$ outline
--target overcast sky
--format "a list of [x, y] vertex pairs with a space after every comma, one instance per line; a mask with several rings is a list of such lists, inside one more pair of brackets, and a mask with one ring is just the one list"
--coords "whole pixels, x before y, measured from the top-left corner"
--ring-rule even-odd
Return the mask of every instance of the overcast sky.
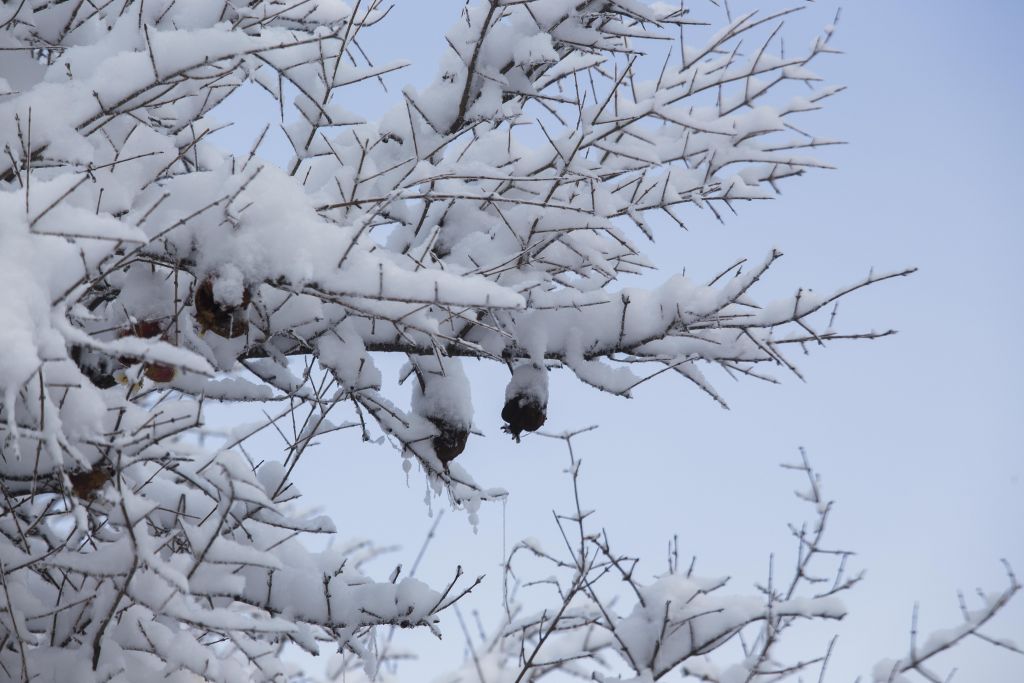
[[[620, 551], [642, 556], [650, 573], [664, 571], [665, 541], [678, 532], [683, 555], [697, 554], [699, 572], [733, 576], [732, 591], [745, 592], [765, 576], [771, 551], [786, 568], [795, 554], [785, 523], [804, 519], [791, 490], [803, 482], [777, 467], [806, 447], [836, 505], [830, 545], [856, 550], [855, 567], [868, 569], [867, 579], [847, 600], [851, 613], [842, 624], [829, 680], [850, 681], [882, 658], [906, 654], [912, 605], [920, 601], [922, 630], [953, 625], [959, 617], [955, 590], [1003, 589], [1002, 557], [1024, 577], [1024, 471], [1022, 444], [1024, 370], [1020, 202], [1024, 141], [1019, 120], [1024, 89], [1020, 71], [1024, 5], [1010, 1], [955, 2], [860, 0], [845, 7], [834, 44], [846, 53], [815, 64], [817, 72], [849, 89], [807, 121], [818, 135], [849, 141], [820, 155], [838, 168], [789, 181], [778, 200], [746, 205], [722, 227], [710, 216], [691, 212], [688, 233], [663, 224], [651, 252], [666, 271], [714, 274], [743, 255], [758, 260], [776, 246], [787, 255], [761, 288], [761, 296], [791, 294], [799, 285], [826, 291], [857, 280], [869, 271], [918, 266], [918, 274], [862, 292], [840, 305], [838, 325], [850, 329], [899, 329], [901, 334], [876, 342], [836, 343], [801, 360], [807, 384], [787, 375], [780, 387], [710, 375], [733, 409], [725, 411], [684, 381], [664, 376], [638, 389], [634, 401], [599, 395], [560, 373], [553, 378], [548, 428], [556, 432], [600, 423], [600, 429], [579, 438], [584, 505], [595, 509]], [[472, 600], [485, 619], [499, 607], [501, 549], [526, 535], [557, 542], [550, 512], [570, 502], [564, 445], [534, 436], [517, 445], [499, 430], [506, 369], [470, 363], [478, 427], [487, 437], [474, 437], [460, 460], [482, 484], [508, 488], [509, 503], [483, 508], [475, 535], [461, 512], [447, 512], [421, 571], [424, 578], [442, 584], [456, 563], [490, 576]], [[414, 470], [407, 486], [397, 454], [386, 446], [367, 446], [347, 432], [306, 457], [298, 471], [299, 488], [334, 517], [342, 533], [406, 546], [393, 560], [409, 563], [430, 523], [423, 476]], [[429, 79], [462, 0], [398, 0], [391, 17], [367, 36], [364, 46], [377, 61], [408, 59], [414, 66], [387, 79], [392, 95], [365, 90], [345, 107], [370, 114], [385, 107], [405, 84]], [[939, 669], [960, 668], [955, 680], [1018, 683], [1024, 679], [1024, 659], [978, 643], [942, 660]], [[219, 110], [219, 117], [236, 123], [222, 142], [244, 149], [273, 112], [253, 114], [268, 103], [250, 91]], [[427, 645], [427, 663], [407, 666], [404, 679], [420, 681], [462, 655], [458, 625], [448, 616], [449, 642]], [[818, 1], [786, 29], [799, 46], [833, 18], [835, 3]], [[1024, 598], [987, 630], [1024, 643]], [[279, 138], [261, 149], [271, 158], [287, 158]], [[827, 631], [800, 645], [827, 644]], [[734, 13], [756, 3], [732, 1]], [[447, 499], [434, 499], [433, 512], [448, 506]], [[391, 393], [405, 401], [408, 386]]]

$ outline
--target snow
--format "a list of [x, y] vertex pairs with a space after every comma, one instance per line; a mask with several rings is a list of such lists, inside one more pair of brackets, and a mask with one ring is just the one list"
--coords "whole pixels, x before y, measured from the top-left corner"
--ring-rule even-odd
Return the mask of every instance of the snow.
[[[817, 312], [853, 290], [909, 271], [880, 274], [822, 297], [809, 289], [763, 304], [754, 289], [782, 254], [731, 267], [709, 283], [670, 273], [659, 286], [633, 277], [654, 267], [644, 250], [657, 235], [651, 215], [689, 205], [714, 211], [735, 202], [772, 196], [777, 181], [823, 164], [779, 141], [793, 113], [812, 110], [837, 89], [824, 86], [790, 99], [772, 91], [776, 82], [817, 80], [807, 64], [825, 45], [795, 57], [729, 51], [761, 24], [745, 14], [654, 76], [648, 66], [622, 71], [638, 46], [675, 36], [676, 8], [633, 0], [470, 3], [454, 24], [434, 82], [394, 91], [394, 108], [377, 118], [363, 116], [348, 89], [401, 69], [405, 61], [369, 61], [356, 37], [385, 19], [389, 11], [338, 0], [226, 2], [151, 0], [144, 3], [5, 3], [0, 13], [0, 286], [0, 476], [12, 515], [0, 515], [0, 562], [5, 566], [0, 669], [38, 681], [281, 680], [292, 673], [276, 654], [289, 641], [314, 654], [324, 645], [362, 657], [368, 676], [378, 670], [376, 627], [420, 628], [439, 633], [440, 615], [474, 584], [459, 575], [442, 591], [410, 576], [373, 580], [362, 566], [380, 552], [373, 546], [336, 546], [313, 552], [304, 538], [335, 533], [333, 521], [308, 511], [290, 476], [303, 455], [327, 434], [347, 428], [395, 448], [406, 476], [418, 465], [430, 500], [441, 494], [476, 526], [484, 503], [506, 497], [503, 488], [480, 485], [456, 456], [477, 446], [469, 358], [499, 363], [512, 370], [505, 399], [530, 402], [545, 417], [549, 368], [565, 366], [583, 383], [621, 397], [659, 370], [670, 368], [725, 405], [701, 365], [745, 372], [760, 364], [787, 365], [779, 346], [816, 337]], [[537, 650], [575, 664], [580, 648], [617, 649], [641, 682], [658, 678], [687, 658], [710, 651], [745, 627], [780, 616], [835, 620], [845, 613], [836, 598], [719, 596], [719, 582], [669, 574], [630, 584], [637, 599], [623, 614], [597, 614], [593, 596], [579, 594], [563, 612], [577, 626], [605, 620], [596, 641], [572, 627]], [[217, 104], [247, 83], [257, 83], [279, 101], [278, 117], [293, 157], [279, 166], [258, 152], [235, 154], [216, 143]], [[206, 401], [267, 404], [266, 421], [218, 435], [204, 425]], [[481, 664], [495, 682], [510, 679], [511, 630]], [[384, 353], [406, 358], [408, 391], [390, 386], [376, 361]], [[248, 452], [248, 437], [262, 430], [279, 432], [288, 443], [283, 455]], [[981, 623], [971, 621], [926, 643], [937, 650]], [[519, 545], [546, 559], [538, 542]]]
[[472, 425], [472, 402], [470, 392], [470, 384], [459, 359], [439, 358], [435, 356], [410, 357], [410, 362], [417, 377], [417, 381], [413, 383], [412, 408], [417, 414], [441, 420], [449, 424], [468, 430]]
[[541, 362], [530, 361], [519, 364], [513, 372], [510, 380], [505, 389], [505, 400], [507, 401], [515, 397], [528, 396], [532, 398], [542, 405], [546, 405], [548, 400], [548, 371]]
[[550, 34], [544, 33], [539, 33], [531, 37], [517, 41], [513, 54], [513, 58], [516, 64], [523, 66], [528, 66], [541, 63], [559, 61], [559, 54], [554, 50]]

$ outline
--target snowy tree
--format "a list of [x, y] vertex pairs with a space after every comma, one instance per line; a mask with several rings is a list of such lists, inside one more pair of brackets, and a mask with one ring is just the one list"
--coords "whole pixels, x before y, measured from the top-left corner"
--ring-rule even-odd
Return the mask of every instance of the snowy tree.
[[[737, 262], [706, 283], [675, 273], [653, 288], [633, 278], [654, 268], [642, 251], [658, 214], [685, 228], [692, 208], [717, 217], [739, 203], [773, 196], [780, 182], [824, 165], [809, 154], [834, 141], [806, 133], [798, 120], [841, 89], [822, 85], [811, 64], [831, 52], [832, 25], [802, 53], [784, 47], [779, 28], [790, 11], [735, 13], [714, 8], [620, 0], [488, 0], [468, 5], [444, 38], [450, 48], [432, 85], [402, 91], [389, 113], [372, 122], [359, 117], [345, 87], [381, 78], [404, 65], [374, 63], [361, 49], [360, 34], [385, 26], [390, 7], [381, 0], [123, 0], [10, 0], [0, 6], [0, 290], [0, 483], [4, 499], [0, 523], [0, 673], [22, 681], [282, 680], [297, 675], [278, 655], [288, 643], [315, 653], [328, 642], [373, 676], [382, 653], [370, 645], [375, 627], [439, 629], [439, 616], [478, 584], [455, 567], [451, 583], [433, 588], [399, 573], [374, 581], [363, 570], [379, 549], [367, 543], [306, 550], [304, 535], [333, 533], [331, 520], [300, 513], [289, 476], [317, 436], [347, 428], [378, 434], [472, 520], [479, 506], [506, 493], [478, 483], [454, 458], [472, 445], [473, 405], [464, 358], [495, 361], [511, 372], [502, 417], [514, 439], [544, 426], [550, 371], [563, 369], [598, 390], [624, 396], [653, 375], [671, 370], [725, 405], [701, 368], [774, 381], [763, 367], [800, 374], [786, 349], [891, 334], [835, 328], [835, 301], [859, 289], [912, 271], [875, 273], [824, 296], [804, 288], [782, 301], [758, 302], [754, 289], [782, 255], [775, 250], [758, 263]], [[570, 574], [556, 616], [509, 613], [484, 664], [505, 672], [486, 680], [533, 680], [557, 668], [588, 672], [615, 651], [641, 681], [676, 670], [704, 680], [767, 680], [775, 639], [792, 619], [841, 617], [834, 593], [851, 584], [840, 572], [832, 590], [806, 597], [795, 592], [813, 581], [799, 566], [791, 589], [769, 583], [758, 597], [719, 596], [720, 582], [697, 578], [674, 562], [668, 575], [646, 585], [632, 574], [632, 563], [585, 529], [583, 509], [568, 515], [578, 534], [566, 560], [527, 544], [518, 547]], [[261, 134], [247, 154], [232, 154], [213, 143], [217, 105], [247, 83], [262, 87], [276, 99], [294, 158], [280, 167], [260, 156]], [[1020, 587], [1010, 573], [1010, 588], [965, 614], [965, 625], [875, 672], [879, 681], [925, 670], [929, 653], [975, 633]], [[202, 416], [205, 401], [263, 404], [267, 419], [235, 429], [225, 443], [211, 446]], [[755, 623], [763, 628], [742, 669], [720, 675], [691, 662]], [[244, 449], [250, 437], [284, 420], [296, 426], [285, 461], [267, 460]], [[628, 579], [637, 607], [616, 617], [594, 584], [613, 573]], [[374, 361], [383, 354], [404, 356], [412, 403], [384, 384]], [[824, 552], [812, 530], [800, 539], [806, 558]], [[812, 474], [810, 499], [823, 522], [828, 510]]]

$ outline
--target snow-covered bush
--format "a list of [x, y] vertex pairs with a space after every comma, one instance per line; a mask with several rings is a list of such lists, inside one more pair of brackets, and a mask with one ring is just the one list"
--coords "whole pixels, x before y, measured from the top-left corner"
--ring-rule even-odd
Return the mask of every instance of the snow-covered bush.
[[[512, 372], [505, 416], [515, 436], [544, 423], [549, 368], [561, 367], [602, 391], [625, 395], [651, 375], [633, 372], [644, 364], [679, 374], [721, 402], [700, 366], [763, 378], [762, 365], [796, 369], [785, 353], [789, 346], [889, 334], [838, 331], [828, 313], [837, 299], [867, 285], [911, 272], [874, 273], [825, 297], [802, 289], [789, 299], [758, 304], [753, 289], [782, 254], [774, 251], [756, 265], [740, 261], [706, 284], [678, 273], [654, 288], [623, 287], [619, 279], [652, 269], [641, 249], [656, 213], [682, 224], [689, 206], [717, 215], [739, 202], [771, 196], [778, 182], [820, 165], [807, 151], [827, 143], [791, 123], [839, 90], [821, 85], [809, 64], [830, 50], [831, 27], [802, 54], [779, 50], [778, 25], [788, 12], [738, 14], [712, 30], [681, 6], [625, 0], [489, 0], [468, 5], [447, 38], [450, 49], [430, 87], [404, 90], [389, 113], [372, 122], [351, 111], [344, 88], [401, 68], [368, 61], [357, 38], [389, 14], [382, 0], [124, 0], [11, 0], [0, 6], [0, 482], [4, 499], [0, 523], [0, 673], [23, 681], [282, 680], [291, 675], [278, 654], [290, 642], [315, 653], [321, 641], [356, 655], [371, 672], [377, 655], [364, 638], [377, 625], [437, 629], [438, 615], [476, 585], [455, 568], [451, 584], [433, 588], [399, 574], [374, 582], [361, 571], [376, 548], [362, 544], [309, 552], [299, 537], [333, 532], [330, 520], [296, 513], [289, 475], [316, 436], [348, 426], [381, 430], [411, 468], [420, 467], [436, 491], [470, 512], [505, 492], [479, 485], [454, 459], [473, 443], [471, 384], [460, 362], [466, 356], [506, 364]], [[636, 591], [640, 606], [597, 642], [569, 637], [606, 618], [587, 584], [593, 571], [623, 571], [601, 540], [581, 535], [573, 595], [592, 599], [586, 608], [572, 606], [566, 661], [616, 647], [645, 681], [720, 643], [748, 620], [764, 620], [771, 634], [794, 615], [838, 617], [832, 601], [768, 598], [767, 607], [720, 602], [704, 583], [678, 573]], [[261, 159], [259, 137], [249, 154], [231, 155], [210, 142], [214, 107], [247, 82], [264, 88], [296, 115], [284, 129], [295, 155], [283, 168]], [[203, 438], [203, 401], [271, 403], [267, 418], [213, 449]], [[246, 439], [288, 415], [300, 426], [283, 464], [242, 450]], [[411, 407], [400, 406], [373, 363], [378, 354], [403, 354], [415, 386]], [[664, 598], [686, 596], [723, 613], [704, 640], [658, 628], [692, 629], [692, 607], [678, 604], [656, 619]], [[549, 623], [517, 620], [504, 632], [523, 645], [553, 632]], [[510, 680], [531, 680], [545, 670], [530, 658]]]

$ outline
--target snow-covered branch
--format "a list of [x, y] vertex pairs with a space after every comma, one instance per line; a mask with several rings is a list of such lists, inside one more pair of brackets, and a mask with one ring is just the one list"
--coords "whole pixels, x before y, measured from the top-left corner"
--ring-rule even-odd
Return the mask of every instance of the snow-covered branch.
[[[719, 17], [720, 9], [624, 0], [484, 0], [466, 5], [445, 37], [448, 49], [432, 83], [395, 94], [392, 109], [374, 121], [358, 113], [346, 87], [394, 76], [404, 61], [373, 62], [359, 43], [364, 31], [385, 30], [393, 8], [382, 0], [123, 0], [23, 0], [0, 7], [0, 422], [0, 671], [15, 681], [147, 681], [180, 671], [210, 681], [280, 680], [292, 674], [276, 655], [289, 642], [311, 651], [328, 642], [374, 669], [376, 653], [365, 642], [375, 626], [437, 628], [438, 616], [477, 584], [457, 572], [446, 587], [428, 587], [412, 577], [373, 581], [362, 569], [371, 547], [309, 552], [301, 537], [334, 532], [330, 521], [297, 512], [291, 473], [320, 436], [342, 430], [388, 443], [425, 473], [432, 490], [470, 512], [506, 493], [480, 484], [454, 459], [472, 443], [473, 403], [463, 358], [488, 359], [511, 371], [502, 415], [513, 438], [539, 429], [547, 418], [549, 370], [565, 369], [590, 386], [624, 397], [657, 373], [674, 371], [725, 406], [704, 367], [773, 381], [763, 366], [800, 370], [785, 354], [788, 345], [877, 338], [892, 333], [835, 329], [835, 301], [914, 269], [870, 275], [823, 297], [806, 288], [772, 303], [755, 298], [782, 254], [774, 249], [759, 262], [738, 261], [707, 282], [673, 272], [651, 287], [652, 260], [644, 252], [667, 217], [674, 228], [775, 194], [779, 181], [828, 165], [806, 154], [837, 141], [804, 133], [802, 119], [839, 91], [811, 71], [833, 49], [831, 24], [803, 53], [784, 50], [782, 25], [795, 10], [739, 13], [717, 29], [697, 14]], [[723, 598], [720, 584], [677, 571], [643, 584], [603, 536], [583, 532], [587, 513], [579, 508], [559, 521], [571, 542], [567, 559], [522, 546], [570, 573], [556, 611], [513, 615], [493, 643], [494, 657], [519, 656], [521, 681], [615, 651], [639, 674], [658, 677], [753, 626], [765, 629], [750, 649], [754, 672], [772, 663], [772, 643], [793, 619], [839, 617], [833, 594], [797, 596], [809, 579], [803, 563], [787, 591], [773, 580], [760, 597]], [[251, 86], [273, 96], [293, 157], [279, 165], [260, 154], [267, 128], [244, 154], [217, 146], [218, 103]], [[266, 419], [234, 430], [219, 448], [208, 443], [203, 405], [209, 400], [262, 405]], [[402, 356], [413, 400], [400, 400], [374, 363], [385, 353]], [[597, 585], [608, 574], [627, 579], [637, 606], [617, 614]], [[288, 442], [283, 462], [249, 455], [251, 438], [274, 429]], [[827, 505], [815, 530], [799, 532], [803, 562], [820, 555]], [[920, 671], [922, 650], [905, 662]]]
[[[706, 284], [677, 274], [652, 289], [618, 281], [653, 269], [640, 246], [653, 237], [655, 213], [682, 224], [678, 211], [688, 206], [718, 215], [738, 202], [772, 196], [778, 180], [826, 165], [801, 153], [831, 141], [803, 134], [791, 121], [823, 104], [838, 88], [823, 86], [810, 66], [831, 51], [831, 25], [803, 54], [785, 54], [780, 33], [792, 10], [738, 15], [714, 33], [691, 9], [606, 0], [482, 3], [468, 6], [446, 37], [449, 47], [434, 81], [420, 90], [406, 88], [392, 110], [374, 122], [345, 109], [344, 87], [400, 70], [400, 61], [375, 66], [362, 51], [358, 35], [384, 23], [391, 8], [376, 0], [347, 5], [328, 3], [227, 2], [218, 7], [162, 0], [113, 8], [46, 2], [15, 11], [2, 23], [20, 76], [0, 103], [9, 278], [34, 288], [38, 321], [47, 301], [52, 312], [53, 350], [23, 344], [11, 364], [26, 370], [4, 385], [18, 388], [43, 358], [69, 358], [100, 390], [112, 389], [122, 360], [142, 361], [144, 378], [193, 396], [237, 400], [311, 400], [289, 375], [289, 357], [311, 354], [333, 372], [359, 367], [354, 376], [336, 376], [338, 387], [461, 500], [483, 495], [478, 485], [445, 465], [465, 447], [466, 415], [455, 431], [398, 406], [376, 379], [374, 354], [478, 358], [566, 367], [587, 384], [623, 397], [655, 374], [673, 370], [725, 405], [700, 365], [714, 364], [728, 373], [770, 379], [758, 366], [772, 365], [800, 374], [783, 350], [785, 344], [875, 338], [892, 333], [824, 328], [814, 315], [841, 296], [913, 269], [877, 275], [823, 298], [806, 289], [767, 305], [754, 300], [756, 286], [782, 254], [776, 250], [752, 267], [743, 259]], [[248, 154], [231, 154], [211, 143], [217, 104], [249, 82], [277, 98], [294, 157], [281, 168], [260, 157], [263, 131]], [[788, 83], [808, 85], [808, 95], [791, 95]], [[210, 377], [243, 371], [229, 385]], [[11, 311], [20, 328], [32, 316]]]

